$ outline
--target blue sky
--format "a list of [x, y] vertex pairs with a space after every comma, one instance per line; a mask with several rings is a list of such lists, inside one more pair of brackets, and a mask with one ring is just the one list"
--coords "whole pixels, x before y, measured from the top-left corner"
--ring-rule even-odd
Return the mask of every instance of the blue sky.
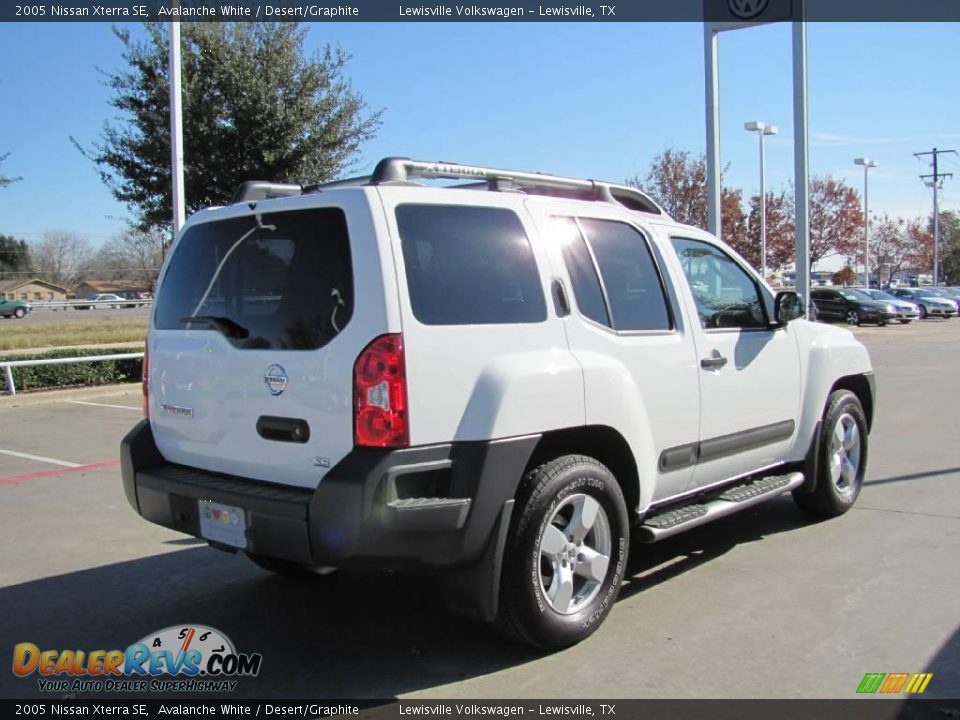
[[[373, 108], [385, 108], [382, 130], [363, 149], [356, 173], [368, 171], [380, 157], [397, 154], [621, 181], [645, 170], [654, 154], [669, 146], [701, 153], [705, 145], [702, 26], [698, 24], [432, 23], [310, 24], [307, 44], [339, 43], [354, 56], [347, 69], [353, 84]], [[930, 211], [931, 193], [916, 177], [929, 169], [911, 153], [937, 147], [960, 149], [960, 52], [960, 24], [822, 24], [809, 26], [810, 156], [813, 174], [835, 174], [861, 189], [863, 172], [851, 160], [865, 154], [881, 163], [870, 175], [870, 211], [911, 217]], [[63, 229], [85, 234], [98, 244], [123, 229], [128, 210], [113, 200], [92, 167], [68, 141], [71, 135], [86, 144], [96, 140], [104, 122], [114, 116], [100, 69], [121, 68], [120, 45], [106, 23], [9, 24], [0, 27], [0, 152], [11, 152], [0, 171], [25, 180], [0, 191], [0, 232], [36, 241], [46, 230]], [[792, 108], [790, 26], [768, 25], [721, 36], [721, 144], [723, 161], [730, 164], [728, 183], [751, 193], [758, 191], [757, 135], [742, 130], [744, 121], [761, 120], [780, 127], [780, 135], [767, 140], [767, 187], [777, 187], [792, 178]], [[958, 173], [940, 195], [944, 207], [960, 208], [960, 161], [945, 157], [942, 170]]]

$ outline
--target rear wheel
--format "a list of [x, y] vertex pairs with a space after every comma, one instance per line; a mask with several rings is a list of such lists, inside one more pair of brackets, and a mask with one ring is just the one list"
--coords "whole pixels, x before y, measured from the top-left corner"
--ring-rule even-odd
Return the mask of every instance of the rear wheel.
[[843, 514], [852, 507], [861, 491], [867, 461], [867, 424], [861, 403], [855, 394], [848, 390], [837, 390], [830, 395], [823, 417], [817, 461], [817, 486], [812, 492], [795, 491], [793, 495], [796, 504], [807, 513], [819, 517], [833, 517]]
[[504, 564], [497, 624], [501, 631], [516, 640], [545, 649], [558, 649], [578, 643], [594, 632], [610, 611], [619, 592], [628, 554], [629, 528], [626, 506], [620, 487], [611, 472], [594, 458], [569, 454], [549, 462], [526, 475], [517, 498], [517, 510], [511, 524]]
[[23, 308], [17, 307], [14, 312], [14, 316], [18, 319], [22, 319], [25, 316], [26, 312]]

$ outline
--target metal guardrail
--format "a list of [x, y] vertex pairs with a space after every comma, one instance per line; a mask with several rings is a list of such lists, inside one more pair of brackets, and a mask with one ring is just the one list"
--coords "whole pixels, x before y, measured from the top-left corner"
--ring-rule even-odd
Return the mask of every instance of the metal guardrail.
[[141, 299], [139, 300], [123, 300], [119, 301], [113, 300], [100, 301], [84, 300], [46, 301], [25, 301], [31, 306], [31, 310], [67, 310], [71, 308], [78, 309], [94, 309], [99, 307], [127, 309], [135, 307], [148, 307], [153, 305], [153, 299]]
[[55, 358], [28, 360], [0, 361], [0, 366], [5, 380], [7, 393], [11, 395], [17, 395], [13, 377], [12, 368], [62, 364], [72, 364], [112, 360], [138, 359], [143, 357], [143, 352], [137, 353], [123, 353], [93, 356], [65, 358]]

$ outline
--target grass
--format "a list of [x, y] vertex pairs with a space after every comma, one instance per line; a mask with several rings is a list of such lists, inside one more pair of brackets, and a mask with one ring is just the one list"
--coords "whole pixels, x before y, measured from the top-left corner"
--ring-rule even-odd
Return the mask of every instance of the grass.
[[66, 347], [134, 342], [143, 342], [146, 333], [147, 319], [134, 320], [105, 320], [22, 326], [16, 326], [15, 321], [0, 319], [0, 351], [55, 347]]

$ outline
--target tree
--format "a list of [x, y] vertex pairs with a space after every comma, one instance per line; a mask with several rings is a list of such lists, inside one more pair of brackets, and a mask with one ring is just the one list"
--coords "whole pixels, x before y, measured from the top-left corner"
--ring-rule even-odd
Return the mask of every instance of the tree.
[[[892, 278], [897, 275], [909, 264], [913, 252], [908, 223], [902, 218], [891, 218], [885, 214], [881, 220], [872, 220], [870, 227], [870, 268], [877, 273], [878, 282], [882, 285], [889, 283]], [[850, 258], [851, 263], [856, 262], [855, 258]], [[862, 262], [862, 253], [859, 258]], [[886, 272], [886, 280], [883, 279]]]
[[166, 234], [159, 230], [149, 232], [132, 229], [103, 244], [80, 269], [80, 275], [105, 279], [136, 281], [137, 286], [154, 291], [158, 273], [164, 259]]
[[810, 222], [810, 265], [814, 265], [820, 260], [832, 254], [840, 254], [848, 257], [853, 255], [854, 249], [862, 238], [864, 220], [859, 197], [856, 191], [842, 181], [829, 175], [821, 177], [814, 176], [810, 180], [809, 210]]
[[11, 236], [0, 235], [0, 276], [6, 276], [14, 274], [20, 274], [30, 272], [31, 264], [28, 245], [25, 240], [18, 240]]
[[[769, 192], [766, 199], [766, 228], [767, 264], [769, 269], [779, 269], [792, 262], [795, 255], [795, 231], [792, 194], [788, 195], [786, 191], [782, 190], [777, 193]], [[760, 267], [760, 250], [761, 246], [760, 231], [760, 195], [755, 195], [750, 198], [750, 207], [747, 228], [747, 246], [754, 249], [756, 257], [756, 267]]]
[[960, 285], [960, 215], [956, 211], [949, 210], [940, 213], [941, 253], [941, 272], [944, 283], [951, 285]]
[[[7, 186], [22, 179], [22, 177], [11, 177], [0, 174], [0, 189]], [[0, 165], [4, 162], [10, 153], [0, 154]]]
[[[320, 53], [304, 57], [305, 29], [296, 23], [227, 23], [207, 22], [182, 24], [182, 66], [185, 190], [188, 213], [207, 205], [227, 202], [238, 185], [252, 178], [308, 184], [333, 179], [352, 165], [360, 143], [372, 137], [380, 124], [380, 112], [368, 113], [364, 100], [352, 91], [342, 72], [349, 57], [341, 48], [327, 45]], [[168, 37], [165, 23], [146, 23], [147, 41], [135, 41], [126, 29], [113, 29], [123, 44], [128, 70], [108, 74], [108, 85], [114, 92], [111, 105], [125, 115], [126, 123], [105, 125], [100, 141], [87, 150], [74, 139], [74, 144], [97, 165], [101, 178], [117, 199], [135, 210], [138, 230], [168, 226], [172, 212], [167, 69]]]
[[905, 265], [913, 270], [918, 274], [931, 274], [933, 269], [934, 243], [932, 224], [932, 218], [918, 218], [907, 225], [907, 240], [910, 249]]
[[[694, 159], [689, 152], [668, 148], [653, 158], [643, 181], [637, 175], [627, 180], [627, 184], [641, 189], [652, 196], [670, 216], [679, 222], [706, 229], [708, 220], [707, 204], [706, 162], [704, 154]], [[721, 195], [722, 238], [741, 254], [749, 255], [753, 252], [747, 245], [747, 225], [742, 206], [742, 191], [723, 187]]]
[[34, 270], [38, 276], [64, 287], [68, 287], [80, 279], [80, 275], [85, 264], [92, 254], [90, 242], [87, 237], [67, 231], [47, 231], [40, 241], [29, 246]]
[[857, 277], [856, 273], [849, 265], [834, 273], [831, 277], [831, 282], [833, 285], [846, 286], [855, 284]]

